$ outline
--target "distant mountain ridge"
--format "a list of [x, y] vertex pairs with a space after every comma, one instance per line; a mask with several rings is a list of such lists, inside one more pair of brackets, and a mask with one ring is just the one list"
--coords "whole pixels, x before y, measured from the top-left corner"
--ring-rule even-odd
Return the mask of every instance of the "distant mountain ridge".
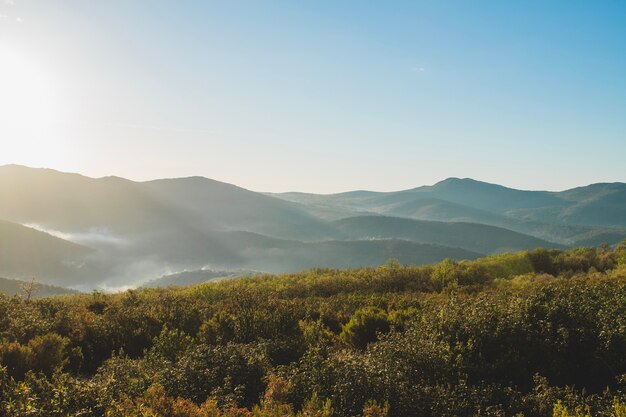
[[136, 182], [117, 177], [107, 177], [95, 179], [76, 174], [69, 174], [47, 169], [35, 169], [19, 166], [0, 166], [0, 195], [19, 196], [19, 198], [3, 198], [0, 202], [0, 218], [20, 223], [36, 223], [62, 230], [77, 231], [95, 227], [105, 227], [116, 233], [134, 233], [152, 230], [155, 226], [180, 228], [201, 226], [219, 230], [244, 227], [249, 230], [264, 233], [270, 231], [280, 237], [293, 238], [303, 234], [302, 227], [307, 226], [315, 231], [307, 232], [307, 236], [324, 230], [325, 224], [292, 203], [225, 183], [201, 177], [194, 177]]
[[485, 254], [542, 247], [560, 247], [582, 244], [617, 243], [626, 237], [626, 184], [620, 183], [590, 185], [560, 192], [522, 191], [469, 179], [450, 178], [433, 185], [393, 192], [356, 191], [327, 195], [300, 193], [264, 194], [202, 177], [193, 177], [136, 182], [117, 177], [94, 178], [51, 170], [9, 165], [0, 167], [0, 276], [25, 279], [35, 276], [43, 282], [83, 289], [127, 287], [181, 271], [199, 270], [289, 272], [315, 267], [345, 268], [378, 265], [393, 257], [410, 264], [433, 263], [445, 258], [472, 259]]
[[[0, 293], [10, 296], [20, 295], [25, 296], [27, 295], [22, 287], [31, 285], [28, 281], [24, 281], [12, 279], [2, 278], [0, 276]], [[61, 295], [76, 294], [77, 291], [61, 287], [37, 283], [34, 288], [35, 288], [31, 296], [35, 298]]]
[[192, 285], [204, 282], [258, 275], [258, 272], [243, 270], [217, 271], [213, 270], [198, 270], [196, 271], [184, 271], [177, 273], [165, 275], [159, 278], [147, 282], [142, 285], [142, 287], [149, 288], [153, 288], [173, 286], [185, 286]]
[[601, 183], [559, 192], [519, 190], [466, 178], [450, 178], [429, 186], [423, 186], [407, 190], [392, 192], [365, 192], [322, 195], [295, 193], [271, 194], [277, 197], [307, 205], [314, 211], [321, 206], [327, 210], [348, 208], [356, 212], [371, 213], [425, 220], [472, 222], [502, 227], [561, 244], [574, 244], [585, 235], [594, 232], [614, 237], [609, 243], [614, 244], [626, 237], [626, 183]]
[[426, 221], [395, 217], [381, 216], [360, 216], [338, 220], [333, 223], [349, 237], [355, 239], [380, 238], [402, 238], [418, 242], [445, 245], [456, 245], [463, 249], [479, 251], [483, 253], [495, 253], [542, 247], [560, 247], [560, 245], [530, 236], [497, 227], [474, 223]]
[[48, 282], [55, 283], [66, 282], [76, 278], [79, 273], [81, 267], [89, 256], [93, 255], [93, 250], [78, 244], [64, 240], [34, 229], [6, 221], [0, 220], [0, 276], [17, 279], [45, 278]]

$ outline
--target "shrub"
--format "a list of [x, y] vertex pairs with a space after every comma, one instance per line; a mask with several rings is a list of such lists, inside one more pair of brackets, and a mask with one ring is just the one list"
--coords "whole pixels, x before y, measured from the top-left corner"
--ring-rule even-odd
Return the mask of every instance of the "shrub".
[[378, 333], [387, 333], [390, 329], [390, 321], [387, 314], [381, 309], [374, 307], [368, 307], [368, 308], [357, 310], [353, 316], [347, 324], [343, 326], [341, 334], [341, 340], [350, 346], [360, 349], [364, 349], [368, 344], [378, 339]]

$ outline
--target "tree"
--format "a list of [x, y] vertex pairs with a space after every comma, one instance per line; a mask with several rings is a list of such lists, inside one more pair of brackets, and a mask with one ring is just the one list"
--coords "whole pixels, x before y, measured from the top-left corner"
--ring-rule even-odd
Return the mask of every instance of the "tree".
[[342, 327], [341, 340], [348, 344], [359, 349], [364, 349], [368, 343], [376, 341], [379, 333], [387, 333], [390, 329], [390, 321], [387, 314], [381, 309], [374, 307], [368, 307], [363, 309], [357, 310], [349, 322]]
[[33, 277], [30, 282], [26, 282], [20, 285], [20, 288], [24, 295], [26, 299], [26, 301], [30, 301], [31, 297], [35, 295], [39, 290], [41, 285], [37, 282], [35, 277]]

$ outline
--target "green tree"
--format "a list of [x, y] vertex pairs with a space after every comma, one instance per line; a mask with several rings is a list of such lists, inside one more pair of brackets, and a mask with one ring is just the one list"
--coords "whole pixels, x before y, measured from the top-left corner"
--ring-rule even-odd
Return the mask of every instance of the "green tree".
[[349, 345], [359, 349], [363, 349], [370, 343], [378, 339], [378, 333], [387, 333], [390, 329], [390, 321], [386, 312], [379, 308], [373, 307], [366, 308], [357, 310], [348, 323], [343, 326], [340, 337], [342, 341]]

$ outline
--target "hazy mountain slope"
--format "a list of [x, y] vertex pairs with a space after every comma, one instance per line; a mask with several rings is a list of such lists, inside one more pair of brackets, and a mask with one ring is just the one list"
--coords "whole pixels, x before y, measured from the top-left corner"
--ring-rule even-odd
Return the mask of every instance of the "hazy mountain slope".
[[85, 261], [93, 252], [85, 247], [18, 224], [0, 220], [0, 275], [9, 278], [20, 278], [25, 279], [33, 277], [42, 282], [61, 282], [66, 279], [73, 279], [81, 274], [81, 269]]
[[0, 218], [24, 224], [29, 223], [39, 224], [47, 228], [69, 232], [83, 232], [95, 229], [114, 234], [127, 235], [153, 229], [159, 225], [171, 224], [176, 215], [170, 207], [166, 207], [150, 196], [141, 191], [138, 183], [114, 177], [96, 179], [47, 169], [36, 169], [12, 165], [0, 167]]
[[[96, 249], [97, 253], [90, 257], [80, 272], [59, 267], [46, 269], [43, 279], [54, 277], [57, 284], [69, 286], [94, 287], [110, 278], [116, 280], [111, 285], [127, 284], [165, 272], [171, 267], [182, 268], [186, 266], [201, 268], [207, 252], [230, 260], [237, 259], [237, 254], [230, 252], [206, 230], [201, 227], [202, 221], [183, 208], [162, 201], [148, 190], [142, 189], [141, 183], [113, 177], [97, 179], [45, 169], [35, 169], [12, 165], [0, 167], [0, 213], [12, 221], [28, 224], [33, 224], [42, 229], [61, 233], [69, 239]], [[44, 273], [33, 261], [31, 268], [36, 273]], [[56, 261], [64, 266], [63, 259]]]
[[508, 220], [505, 216], [447, 201], [435, 198], [426, 198], [414, 197], [413, 199], [392, 206], [382, 211], [382, 214], [426, 220], [451, 221], [461, 221], [488, 224], [507, 224]]
[[[268, 272], [290, 272], [317, 267], [329, 267], [333, 268], [381, 265], [392, 257], [408, 264], [423, 264], [447, 258], [460, 259], [474, 259], [483, 255], [473, 251], [439, 245], [422, 244], [406, 240], [394, 239], [385, 239], [358, 241], [333, 241], [306, 242], [275, 238], [250, 232], [225, 232], [219, 234], [219, 240], [226, 247], [237, 251], [239, 255], [237, 259], [227, 259], [207, 253], [204, 259], [205, 263], [203, 269], [222, 271], [231, 271], [252, 270]], [[142, 285], [154, 286], [153, 281], [146, 281]], [[159, 286], [169, 282], [169, 278], [163, 282], [156, 281]]]
[[[571, 205], [562, 210], [548, 214], [553, 216], [555, 221], [565, 223], [591, 225], [599, 226], [626, 227], [626, 184], [596, 184], [581, 190], [571, 190], [560, 194], [565, 199], [577, 198], [577, 200], [573, 200]], [[545, 212], [532, 210], [521, 214], [529, 217], [541, 219]]]
[[423, 220], [460, 221], [479, 223], [501, 227], [543, 239], [564, 244], [574, 244], [589, 235], [606, 236], [611, 244], [626, 231], [626, 183], [594, 184], [561, 192], [527, 191], [513, 189], [470, 179], [449, 178], [436, 184], [402, 191], [384, 193], [362, 191], [318, 196], [310, 194], [295, 193], [277, 194], [276, 196], [312, 206], [314, 211], [321, 206], [327, 210], [343, 210], [344, 214], [335, 219], [346, 218], [345, 212], [352, 210], [355, 216], [368, 212]]
[[626, 189], [626, 184], [624, 183], [614, 182], [616, 183], [598, 183], [574, 188], [557, 193], [559, 197], [567, 201], [577, 202], [578, 203], [599, 200], [605, 197], [616, 194], [622, 194]]
[[626, 191], [619, 194], [606, 197], [596, 201], [580, 203], [563, 211], [559, 217], [560, 222], [588, 225], [611, 227], [616, 226], [626, 228]]
[[[313, 267], [350, 267], [380, 264], [392, 257], [408, 263], [434, 262], [443, 258], [472, 258], [481, 253], [551, 245], [520, 233], [564, 244], [616, 242], [624, 235], [625, 184], [598, 184], [558, 193], [521, 191], [468, 179], [449, 179], [431, 186], [395, 192], [356, 191], [329, 195], [294, 193], [267, 195], [201, 177], [136, 182], [116, 177], [94, 178], [48, 170], [9, 165], [0, 167], [0, 217], [11, 222], [29, 225], [94, 250], [78, 253], [61, 251], [56, 240], [43, 243], [38, 239], [26, 244], [9, 232], [3, 232], [0, 275], [19, 278], [35, 275], [43, 281], [87, 290], [99, 286], [114, 288], [131, 286], [175, 271], [209, 269], [243, 269], [281, 272]], [[511, 231], [477, 225], [456, 225], [413, 223], [406, 219], [472, 222], [505, 228]], [[388, 216], [356, 221], [348, 218], [372, 214]]]
[[437, 199], [418, 199], [411, 202], [400, 204], [385, 211], [381, 214], [423, 220], [430, 220], [448, 222], [467, 222], [494, 226], [563, 245], [577, 245], [591, 237], [596, 236], [590, 241], [595, 246], [602, 243], [615, 244], [626, 238], [626, 230], [613, 227], [591, 226], [558, 222], [540, 221], [527, 218], [518, 218], [489, 212]]
[[[37, 284], [37, 288], [32, 297], [46, 297], [58, 295], [72, 294], [76, 294], [77, 291], [61, 287], [43, 284]], [[8, 295], [24, 294], [22, 289], [22, 285], [28, 285], [30, 282], [12, 279], [0, 278], [0, 293]]]
[[321, 210], [327, 212], [336, 211], [337, 216], [327, 216], [331, 220], [338, 220], [358, 216], [377, 214], [421, 220], [449, 222], [468, 222], [495, 226], [530, 235], [537, 238], [562, 244], [569, 244], [575, 241], [579, 235], [590, 233], [596, 229], [592, 227], [545, 222], [529, 219], [517, 218], [472, 207], [432, 197], [427, 193], [419, 193], [412, 191], [403, 191], [388, 193], [367, 193], [363, 192], [356, 198], [347, 193], [332, 195], [321, 195], [319, 199], [314, 195], [297, 193], [277, 194], [281, 198], [286, 198], [306, 204], [311, 213], [317, 213]]
[[224, 240], [230, 244], [241, 249], [242, 255], [245, 259], [245, 263], [232, 267], [261, 270], [271, 272], [284, 272], [295, 271], [316, 267], [349, 268], [359, 266], [371, 266], [383, 264], [390, 258], [395, 258], [405, 264], [423, 264], [447, 258], [460, 259], [474, 259], [483, 255], [474, 251], [438, 245], [424, 244], [398, 239], [386, 239], [355, 241], [342, 241], [302, 242], [272, 238], [248, 232], [224, 233]]
[[169, 205], [183, 208], [195, 218], [199, 219], [205, 227], [217, 230], [246, 230], [278, 237], [305, 239], [314, 239], [332, 236], [332, 230], [327, 224], [296, 205], [277, 198], [254, 192], [232, 185], [200, 177], [158, 180], [142, 183], [141, 187], [159, 200]]
[[451, 178], [428, 187], [421, 187], [414, 190], [422, 196], [426, 195], [439, 199], [473, 208], [504, 215], [519, 220], [527, 220], [540, 222], [607, 227], [626, 227], [626, 184], [621, 183], [601, 184], [594, 184], [560, 192], [530, 191], [517, 190], [469, 179], [461, 179]]
[[512, 217], [530, 220], [607, 227], [626, 227], [626, 184], [620, 183], [600, 183], [555, 193], [566, 205], [562, 206], [550, 206], [510, 210], [506, 213]]
[[411, 189], [406, 191], [388, 192], [356, 191], [333, 194], [321, 195], [295, 192], [274, 194], [272, 195], [282, 199], [300, 204], [307, 207], [313, 207], [318, 209], [335, 210], [339, 213], [347, 214], [352, 213], [352, 215], [359, 213], [379, 213], [385, 209], [401, 203], [411, 201], [415, 199], [415, 194]]
[[604, 244], [615, 245], [625, 240], [626, 240], [626, 230], [606, 230], [600, 229], [575, 236], [572, 240], [571, 245], [574, 246], [597, 246]]
[[345, 237], [352, 239], [383, 238], [394, 238], [405, 239], [423, 243], [432, 243], [488, 253], [523, 250], [539, 247], [559, 247], [559, 245], [506, 229], [475, 223], [447, 222], [424, 221], [384, 216], [362, 216], [339, 220], [334, 223], [343, 233]]
[[462, 179], [456, 178], [449, 178], [430, 186], [425, 186], [414, 189], [415, 192], [459, 204], [496, 213], [503, 213], [509, 210], [523, 208], [531, 208], [551, 206], [564, 206], [568, 204], [553, 193], [542, 191], [532, 191], [518, 190], [495, 184], [488, 183], [467, 178]]
[[[201, 268], [209, 263], [239, 264], [243, 262], [239, 248], [225, 245], [221, 240], [220, 232], [226, 230], [242, 230], [267, 233], [273, 236], [306, 239], [328, 238], [332, 231], [327, 223], [312, 216], [292, 203], [230, 185], [202, 178], [188, 178], [140, 183], [113, 177], [97, 179], [45, 169], [34, 169], [18, 166], [0, 166], [0, 214], [15, 222], [35, 225], [44, 230], [61, 233], [71, 240], [97, 249], [97, 256], [91, 257], [79, 276], [59, 267], [47, 272], [45, 276], [64, 277], [58, 284], [83, 287], [104, 282], [113, 287], [128, 285], [174, 270]], [[41, 272], [35, 267], [18, 272]]]
[[293, 193], [277, 194], [278, 197], [304, 204], [320, 204], [333, 205], [337, 207], [348, 207], [354, 209], [380, 211], [401, 204], [423, 199], [436, 199], [493, 213], [502, 213], [513, 209], [552, 206], [564, 206], [568, 204], [553, 193], [540, 191], [522, 191], [471, 179], [449, 178], [430, 186], [423, 186], [412, 189], [392, 192], [379, 192], [359, 191], [317, 196], [313, 194]]
[[173, 286], [183, 286], [196, 284], [204, 282], [248, 276], [257, 275], [257, 272], [242, 270], [219, 271], [211, 270], [197, 270], [195, 271], [185, 271], [173, 274], [169, 274], [157, 279], [149, 281], [143, 284], [142, 287], [151, 288]]
[[115, 177], [109, 177], [96, 179], [44, 169], [38, 169], [9, 165], [0, 168], [0, 217], [19, 223], [36, 223], [51, 229], [76, 232], [97, 229], [117, 234], [136, 236], [140, 233], [177, 229], [201, 230], [224, 229], [247, 230], [284, 237], [296, 237], [322, 236], [329, 232], [325, 223], [292, 204], [282, 200], [220, 182], [198, 177], [154, 181], [139, 183]]

